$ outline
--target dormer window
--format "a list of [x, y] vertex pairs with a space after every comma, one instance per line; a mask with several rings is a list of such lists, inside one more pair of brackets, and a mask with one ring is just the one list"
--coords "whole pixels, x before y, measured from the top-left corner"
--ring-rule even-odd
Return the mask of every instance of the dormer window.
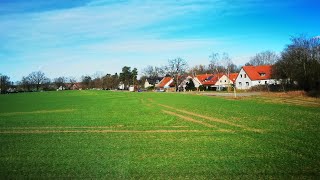
[[267, 74], [264, 73], [259, 73], [261, 77], [263, 77]]

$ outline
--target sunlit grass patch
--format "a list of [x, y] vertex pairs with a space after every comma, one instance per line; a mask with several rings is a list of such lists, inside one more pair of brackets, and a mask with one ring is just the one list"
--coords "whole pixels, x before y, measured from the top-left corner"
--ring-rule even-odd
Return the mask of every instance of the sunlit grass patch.
[[[174, 93], [140, 93], [97, 91], [67, 91], [61, 92], [14, 94], [7, 96], [0, 96], [0, 165], [0, 178], [48, 178], [151, 179], [179, 179], [246, 178], [250, 179], [261, 178], [299, 178], [303, 177], [316, 178], [320, 176], [320, 146], [319, 121], [320, 113], [318, 107], [297, 105], [278, 102], [272, 97], [251, 97], [233, 100], [223, 98]], [[265, 99], [273, 101], [268, 103]]]

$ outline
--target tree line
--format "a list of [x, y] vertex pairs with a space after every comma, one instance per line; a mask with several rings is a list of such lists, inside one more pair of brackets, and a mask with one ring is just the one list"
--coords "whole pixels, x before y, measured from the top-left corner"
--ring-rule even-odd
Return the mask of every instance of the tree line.
[[320, 37], [307, 37], [304, 35], [299, 36], [291, 38], [291, 43], [283, 50], [281, 54], [281, 58], [274, 64], [273, 71], [273, 77], [276, 79], [282, 80], [282, 86], [284, 90], [286, 89], [295, 88], [304, 90], [308, 92], [315, 93], [319, 94], [320, 88]]
[[[146, 79], [151, 84], [158, 82], [165, 76], [169, 76], [174, 78], [176, 88], [182, 81], [183, 75], [188, 75], [226, 73], [240, 72], [241, 67], [234, 64], [231, 57], [226, 53], [218, 53], [214, 52], [209, 57], [209, 63], [206, 65], [197, 65], [189, 67], [187, 61], [180, 57], [168, 60], [167, 64], [162, 66], [148, 66], [142, 69], [142, 76], [138, 79], [138, 72], [137, 68], [132, 68], [125, 65], [120, 73], [110, 74], [105, 74], [97, 73], [92, 76], [86, 75], [81, 77], [80, 82], [71, 77], [58, 77], [51, 80], [41, 71], [32, 72], [27, 76], [22, 77], [20, 81], [14, 84], [7, 75], [0, 75], [0, 83], [1, 93], [7, 92], [12, 86], [21, 91], [55, 90], [58, 88], [67, 89], [71, 87], [76, 83], [81, 83], [81, 88], [86, 89], [98, 88], [101, 89], [118, 89], [120, 83], [126, 90], [130, 86], [138, 86], [142, 87]], [[272, 51], [265, 51], [258, 53], [249, 59], [245, 65], [250, 65], [254, 66], [263, 65], [272, 65], [272, 78], [281, 81], [281, 89], [285, 91], [295, 89], [299, 89], [307, 91], [320, 91], [320, 37], [308, 37], [304, 35], [290, 38], [291, 43], [287, 45], [285, 49], [279, 55]]]

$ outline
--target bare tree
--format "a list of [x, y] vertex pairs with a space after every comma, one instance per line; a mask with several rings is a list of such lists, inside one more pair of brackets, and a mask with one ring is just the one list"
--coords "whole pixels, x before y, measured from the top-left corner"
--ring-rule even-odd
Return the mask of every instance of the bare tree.
[[144, 84], [145, 79], [148, 79], [148, 82], [151, 84], [155, 84], [160, 78], [161, 77], [165, 76], [164, 68], [153, 66], [148, 66], [142, 70], [142, 73], [145, 78], [143, 82]]
[[106, 89], [112, 89], [112, 78], [111, 74], [107, 74], [102, 78], [103, 82], [103, 88]]
[[111, 88], [113, 89], [117, 89], [119, 85], [120, 81], [120, 79], [118, 73], [115, 73], [115, 74], [111, 76]]
[[68, 80], [71, 86], [71, 87], [77, 82], [75, 77], [69, 77]]
[[229, 74], [231, 70], [231, 66], [233, 63], [231, 59], [227, 53], [224, 53], [222, 57], [222, 65], [223, 65], [225, 69], [225, 74], [226, 72], [229, 76]]
[[188, 67], [187, 61], [179, 57], [174, 59], [168, 60], [168, 64], [169, 65], [165, 66], [165, 70], [170, 76], [174, 78], [176, 89], [176, 91], [178, 91], [178, 87], [181, 82], [181, 79], [180, 81], [179, 76], [184, 74], [186, 71]]
[[231, 73], [236, 73], [240, 71], [241, 67], [238, 66], [232, 62], [229, 66], [230, 72]]
[[44, 73], [40, 71], [35, 71], [37, 72], [33, 72], [28, 75], [27, 79], [29, 80], [30, 84], [31, 84], [36, 87], [36, 89], [38, 92], [41, 87], [41, 85], [49, 81], [49, 78], [46, 77]]
[[61, 77], [55, 78], [53, 81], [54, 85], [55, 83], [56, 88], [61, 88], [59, 87], [65, 88], [66, 86], [67, 78], [62, 76]]
[[227, 65], [228, 64], [230, 60], [229, 55], [227, 53], [223, 53], [221, 56], [219, 53], [211, 53], [213, 54], [209, 56], [210, 59], [209, 68], [211, 71], [211, 72], [219, 74], [219, 73], [226, 72], [226, 70], [225, 65], [227, 61]]
[[0, 92], [1, 94], [6, 93], [9, 88], [12, 84], [11, 80], [10, 82], [10, 77], [5, 75], [1, 75], [0, 73]]
[[97, 77], [93, 79], [92, 82], [92, 86], [95, 88], [103, 88], [103, 79], [99, 77]]
[[164, 76], [165, 74], [164, 69], [160, 67], [154, 66], [148, 66], [142, 70], [142, 74], [148, 77], [155, 77]]
[[48, 78], [46, 78], [41, 85], [42, 89], [45, 91], [55, 90], [54, 86], [52, 86], [51, 80]]
[[19, 87], [20, 91], [31, 91], [32, 85], [29, 79], [28, 78], [28, 77], [23, 76], [21, 80], [22, 81], [20, 81], [17, 83], [18, 85], [18, 89]]
[[117, 89], [119, 84], [119, 77], [117, 73], [113, 74], [115, 75], [107, 74], [107, 75], [103, 77], [103, 87], [107, 89]]
[[256, 54], [255, 56], [251, 57], [250, 61], [246, 64], [249, 65], [257, 66], [262, 65], [272, 65], [276, 63], [278, 61], [279, 57], [275, 52], [271, 51], [267, 50], [269, 51], [264, 51]]
[[195, 75], [200, 74], [211, 73], [211, 72], [210, 68], [204, 65], [197, 65], [193, 66], [193, 67], [189, 69], [189, 74]]
[[[229, 55], [229, 54], [224, 52], [220, 55], [219, 53], [213, 53], [211, 54], [213, 55], [209, 56], [211, 60], [209, 66], [213, 73], [216, 74], [217, 74], [219, 80], [219, 77], [222, 72], [223, 73], [227, 75], [228, 76], [226, 77], [230, 77], [230, 73], [235, 72], [237, 69], [235, 64], [233, 64], [232, 60]], [[228, 78], [228, 84], [230, 84], [230, 79]], [[229, 88], [228, 86], [228, 90], [229, 92]]]
[[92, 82], [92, 78], [91, 77], [87, 75], [88, 76], [83, 76], [81, 77], [82, 81], [81, 79], [82, 88], [83, 87], [86, 89], [91, 88]]
[[297, 37], [291, 37], [291, 44], [287, 45], [287, 48], [283, 51], [281, 55], [281, 59], [274, 65], [272, 74], [274, 78], [283, 80], [285, 84], [293, 85], [297, 83], [299, 88], [308, 91], [315, 90], [320, 93], [320, 38], [309, 38], [303, 35]]

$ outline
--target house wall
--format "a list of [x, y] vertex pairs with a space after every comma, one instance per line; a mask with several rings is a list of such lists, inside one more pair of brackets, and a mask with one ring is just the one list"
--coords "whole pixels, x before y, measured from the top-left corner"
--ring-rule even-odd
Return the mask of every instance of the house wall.
[[197, 88], [201, 85], [202, 85], [196, 76], [195, 78], [194, 76], [193, 81], [196, 88]]
[[144, 84], [144, 88], [147, 88], [153, 86], [146, 80]]
[[179, 86], [179, 90], [180, 89], [182, 88], [184, 92], [187, 85], [187, 84], [191, 78], [193, 82], [193, 80], [192, 77], [189, 76], [183, 80]]
[[269, 80], [258, 80], [252, 81], [252, 86], [260, 85], [271, 84], [275, 84], [276, 82], [276, 81], [272, 79], [267, 79]]
[[253, 86], [269, 84], [274, 84], [276, 83], [275, 80], [271, 79], [261, 80], [256, 80], [252, 81], [248, 76], [243, 69], [241, 69], [238, 76], [236, 80], [236, 88], [239, 89], [249, 89]]
[[221, 77], [220, 78], [216, 83], [215, 85], [218, 86], [226, 87], [230, 85], [231, 84], [232, 84], [234, 83], [230, 80], [229, 82], [229, 78], [225, 75], [224, 75]]
[[252, 83], [251, 79], [248, 76], [243, 69], [243, 67], [240, 71], [236, 80], [236, 88], [239, 89], [248, 89], [253, 86]]
[[173, 91], [171, 92], [175, 91], [175, 87], [170, 87], [170, 85], [173, 81], [173, 79], [172, 79], [166, 83], [163, 87], [159, 87], [158, 85], [157, 90], [161, 91], [165, 91], [169, 92]]
[[176, 90], [176, 88], [174, 87], [169, 87], [171, 88], [166, 88], [165, 91], [168, 92], [175, 92]]
[[124, 84], [120, 83], [118, 86], [118, 87], [120, 90], [124, 90], [125, 87]]

